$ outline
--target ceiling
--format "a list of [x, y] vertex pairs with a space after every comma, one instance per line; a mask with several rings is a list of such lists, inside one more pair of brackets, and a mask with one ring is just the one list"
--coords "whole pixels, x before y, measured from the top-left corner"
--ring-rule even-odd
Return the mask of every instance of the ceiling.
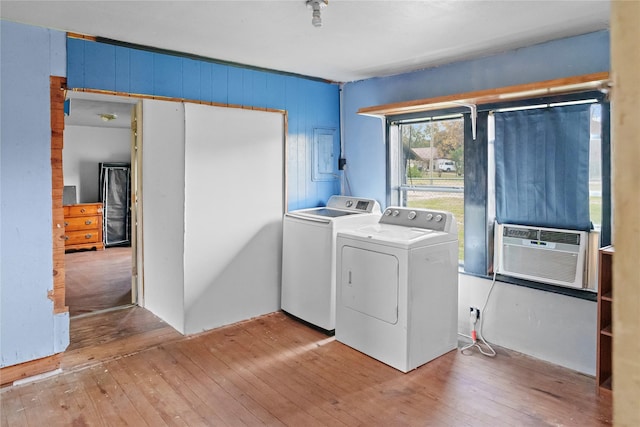
[[166, 1], [1, 1], [0, 15], [2, 19], [192, 54], [204, 57], [341, 82], [346, 82], [401, 73], [491, 54], [555, 39], [608, 28], [610, 4], [608, 0], [531, 1], [445, 0], [413, 1], [331, 0], [321, 13], [323, 26], [318, 28], [311, 24], [312, 13], [304, 0]]
[[[65, 126], [84, 126], [114, 128], [124, 128], [129, 129], [131, 126], [131, 116], [133, 104], [139, 100], [133, 98], [119, 97], [113, 96], [79, 92], [68, 92], [67, 98], [69, 99], [69, 113], [65, 118]], [[106, 120], [101, 117], [104, 115], [109, 115], [114, 116], [113, 119]]]
[[[339, 82], [347, 82], [402, 73], [482, 56], [546, 41], [609, 28], [609, 0], [530, 1], [446, 0], [411, 1], [393, 0], [332, 0], [321, 10], [322, 28], [311, 24], [312, 12], [304, 0], [166, 1], [24, 1], [1, 0], [0, 15], [2, 19], [64, 31], [79, 33], [236, 63]], [[132, 99], [110, 97], [107, 103], [104, 96], [70, 92], [70, 114], [65, 121], [67, 125], [129, 128]], [[117, 115], [115, 120], [105, 122], [99, 116], [104, 113]]]

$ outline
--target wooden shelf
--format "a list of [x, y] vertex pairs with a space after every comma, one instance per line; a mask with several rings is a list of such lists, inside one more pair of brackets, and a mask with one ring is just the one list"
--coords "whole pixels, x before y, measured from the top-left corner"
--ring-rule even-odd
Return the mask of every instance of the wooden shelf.
[[609, 83], [609, 72], [604, 72], [596, 73], [518, 85], [437, 97], [360, 108], [357, 114], [380, 117], [429, 111], [447, 108], [464, 106], [470, 104], [479, 105], [507, 101], [512, 101], [529, 98], [572, 93], [607, 88]]
[[613, 327], [613, 287], [612, 268], [614, 249], [611, 245], [599, 250], [599, 276], [597, 306], [598, 331], [597, 338], [597, 362], [596, 375], [597, 391], [599, 394], [604, 391], [612, 391], [613, 372], [612, 367]]

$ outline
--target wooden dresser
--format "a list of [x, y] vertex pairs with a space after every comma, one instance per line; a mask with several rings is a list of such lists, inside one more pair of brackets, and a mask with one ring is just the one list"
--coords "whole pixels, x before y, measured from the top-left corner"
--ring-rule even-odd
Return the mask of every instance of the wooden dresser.
[[65, 250], [88, 249], [104, 250], [103, 235], [103, 207], [102, 203], [83, 203], [63, 206], [64, 211], [65, 227]]

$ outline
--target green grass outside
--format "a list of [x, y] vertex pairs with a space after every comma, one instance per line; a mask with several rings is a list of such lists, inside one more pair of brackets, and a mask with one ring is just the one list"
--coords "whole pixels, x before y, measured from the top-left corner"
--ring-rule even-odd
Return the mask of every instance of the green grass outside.
[[459, 260], [464, 260], [464, 200], [462, 197], [458, 198], [444, 197], [437, 197], [424, 200], [413, 200], [409, 199], [407, 203], [408, 207], [424, 208], [451, 212], [454, 216], [456, 220], [458, 231], [458, 238]]

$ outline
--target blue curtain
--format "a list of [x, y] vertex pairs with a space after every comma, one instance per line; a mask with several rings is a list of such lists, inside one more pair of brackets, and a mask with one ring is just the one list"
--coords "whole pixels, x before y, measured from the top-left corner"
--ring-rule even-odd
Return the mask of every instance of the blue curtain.
[[544, 227], [580, 230], [589, 230], [591, 226], [589, 211], [589, 181], [590, 104], [495, 113], [496, 205], [496, 218], [499, 223], [510, 223]]

